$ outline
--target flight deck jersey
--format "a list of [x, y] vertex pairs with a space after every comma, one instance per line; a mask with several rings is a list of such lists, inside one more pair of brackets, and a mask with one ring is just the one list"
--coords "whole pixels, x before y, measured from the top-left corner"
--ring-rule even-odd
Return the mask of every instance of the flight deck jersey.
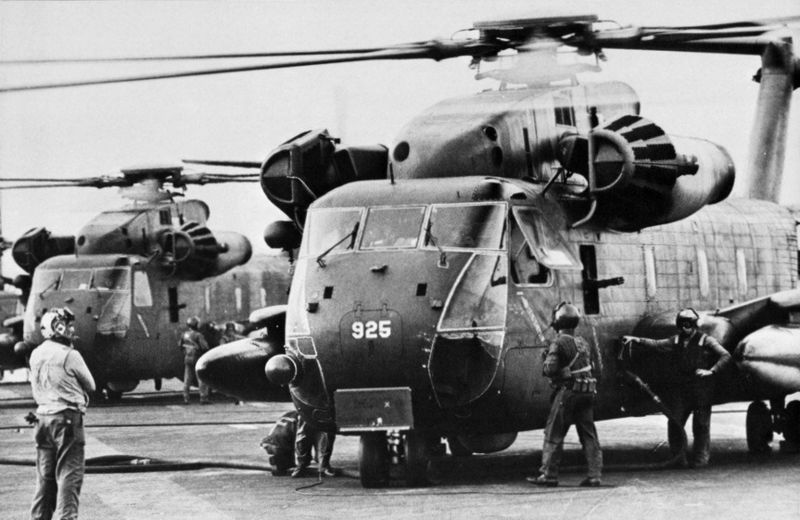
[[70, 408], [85, 414], [89, 399], [87, 391], [94, 390], [95, 386], [94, 380], [80, 353], [70, 347], [48, 338], [31, 353], [30, 363], [32, 392], [38, 406], [37, 413], [44, 414], [55, 414]]

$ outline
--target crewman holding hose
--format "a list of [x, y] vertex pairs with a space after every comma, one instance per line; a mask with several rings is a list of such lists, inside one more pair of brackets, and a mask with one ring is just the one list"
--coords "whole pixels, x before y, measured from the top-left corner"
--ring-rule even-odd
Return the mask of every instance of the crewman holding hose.
[[[631, 347], [635, 345], [671, 355], [678, 369], [679, 379], [676, 383], [674, 391], [664, 396], [667, 407], [672, 411], [675, 421], [668, 421], [668, 438], [671, 452], [681, 466], [701, 467], [708, 464], [710, 457], [710, 425], [715, 376], [730, 362], [731, 356], [716, 339], [699, 331], [698, 327], [699, 315], [694, 309], [687, 308], [680, 311], [676, 317], [676, 325], [679, 330], [678, 334], [664, 339], [657, 340], [632, 336], [623, 336], [623, 345]], [[686, 460], [683, 428], [690, 414], [693, 415], [693, 454], [691, 462]]]
[[602, 452], [594, 423], [593, 412], [597, 383], [596, 377], [601, 369], [599, 353], [582, 338], [572, 335], [580, 320], [579, 310], [571, 303], [562, 302], [553, 309], [552, 326], [559, 334], [550, 345], [544, 361], [543, 372], [551, 381], [556, 390], [552, 401], [549, 415], [546, 423], [540, 475], [527, 477], [528, 481], [537, 485], [552, 487], [558, 486], [558, 474], [564, 440], [570, 426], [575, 424], [588, 466], [587, 476], [579, 485], [586, 487], [599, 487], [602, 468]]
[[45, 312], [41, 319], [41, 333], [45, 339], [32, 353], [30, 359], [30, 375], [33, 397], [37, 404], [35, 435], [37, 451], [36, 467], [37, 473], [36, 489], [31, 510], [31, 519], [76, 519], [85, 466], [83, 417], [89, 402], [89, 393], [94, 392], [96, 388], [94, 379], [80, 353], [72, 347], [75, 317], [68, 308], [55, 308]]

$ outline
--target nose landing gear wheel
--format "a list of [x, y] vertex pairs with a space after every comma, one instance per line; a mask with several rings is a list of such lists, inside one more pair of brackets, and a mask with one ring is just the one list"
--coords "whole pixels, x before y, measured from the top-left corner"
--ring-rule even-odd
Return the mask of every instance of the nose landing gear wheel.
[[783, 434], [785, 441], [794, 448], [800, 447], [800, 401], [796, 400], [792, 400], [786, 407], [785, 413], [786, 417]]
[[413, 487], [427, 486], [430, 482], [428, 474], [430, 463], [430, 458], [429, 443], [425, 436], [412, 430], [406, 433], [404, 437], [404, 445], [406, 469], [406, 482], [408, 486]]
[[749, 405], [746, 416], [746, 432], [748, 449], [752, 453], [764, 453], [769, 452], [770, 448], [769, 444], [773, 437], [772, 426], [772, 421], [770, 412], [766, 405], [761, 401], [754, 401]]
[[389, 481], [389, 474], [390, 462], [386, 432], [371, 432], [360, 435], [359, 455], [359, 469], [361, 485], [365, 488], [375, 488], [387, 486]]

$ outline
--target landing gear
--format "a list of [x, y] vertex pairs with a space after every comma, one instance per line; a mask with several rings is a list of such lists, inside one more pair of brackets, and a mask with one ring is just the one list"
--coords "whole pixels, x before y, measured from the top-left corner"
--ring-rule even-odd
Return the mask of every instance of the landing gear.
[[360, 438], [359, 455], [359, 469], [361, 485], [365, 488], [376, 488], [388, 486], [389, 478], [390, 460], [386, 432], [370, 432], [362, 434]]
[[155, 378], [154, 381], [154, 387], [156, 391], [160, 391], [162, 387], [162, 379], [160, 378]]
[[784, 443], [782, 443], [782, 448], [786, 451], [796, 452], [800, 451], [800, 401], [794, 400], [786, 405], [785, 414], [785, 420], [783, 430]]
[[462, 442], [457, 435], [448, 435], [447, 438], [447, 442], [451, 455], [455, 457], [464, 457], [471, 456], [474, 452]]
[[752, 453], [765, 453], [770, 451], [769, 444], [773, 438], [772, 419], [770, 411], [764, 402], [760, 401], [753, 401], [748, 408], [746, 418], [746, 430], [748, 450]]
[[426, 436], [418, 432], [412, 430], [407, 432], [404, 437], [404, 444], [406, 471], [406, 482], [408, 486], [413, 487], [427, 486], [430, 482], [428, 476], [431, 458], [430, 457], [430, 445]]

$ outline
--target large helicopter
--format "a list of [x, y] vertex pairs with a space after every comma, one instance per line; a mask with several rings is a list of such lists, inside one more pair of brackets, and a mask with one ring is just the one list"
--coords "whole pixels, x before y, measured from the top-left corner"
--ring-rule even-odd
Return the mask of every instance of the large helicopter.
[[[296, 241], [296, 231], [303, 235], [287, 311], [286, 353], [269, 359], [264, 368], [269, 382], [289, 385], [295, 405], [316, 425], [361, 437], [360, 472], [363, 486], [384, 486], [389, 480], [388, 432], [401, 431], [409, 483], [425, 482], [432, 439], [445, 436], [464, 450], [490, 453], [510, 446], [518, 431], [543, 427], [549, 404], [547, 382], [539, 376], [551, 309], [563, 299], [579, 304], [586, 317], [578, 332], [598, 343], [606, 365], [596, 415], [607, 419], [654, 410], [646, 391], [629, 383], [640, 377], [657, 393], [669, 392], [674, 374], [658, 358], [632, 360], [618, 354], [619, 336], [632, 334], [663, 337], [669, 333], [676, 308], [690, 306], [705, 310], [701, 327], [734, 353], [738, 367], [720, 380], [715, 402], [752, 401], [747, 418], [748, 445], [763, 451], [775, 428], [794, 446], [800, 439], [800, 401], [784, 405], [784, 396], [799, 390], [796, 213], [776, 205], [785, 151], [787, 116], [792, 90], [800, 86], [800, 60], [794, 55], [792, 35], [781, 21], [676, 28], [656, 27], [598, 29], [596, 16], [508, 20], [475, 23], [476, 39], [402, 46], [375, 52], [443, 58], [468, 54], [475, 63], [496, 59], [499, 52], [536, 45], [540, 37], [598, 56], [604, 47], [761, 54], [760, 93], [749, 168], [754, 177], [749, 200], [728, 199], [734, 183], [734, 166], [726, 150], [705, 140], [671, 136], [640, 114], [640, 103], [633, 89], [622, 83], [581, 84], [551, 64], [554, 53], [534, 58], [540, 69], [495, 71], [501, 89], [438, 103], [411, 121], [389, 147], [344, 147], [323, 130], [304, 132], [276, 149], [262, 165], [262, 186], [268, 198], [293, 220], [271, 236], [276, 243]], [[243, 343], [226, 346], [200, 359], [197, 371], [214, 386], [237, 393], [234, 360], [252, 348]]]
[[[17, 335], [4, 337], [0, 361], [5, 370], [24, 366], [27, 353], [42, 340], [37, 323], [49, 308], [67, 306], [76, 315], [76, 348], [82, 353], [93, 375], [110, 398], [134, 389], [141, 380], [153, 379], [158, 390], [164, 378], [183, 377], [183, 354], [177, 346], [186, 318], [198, 315], [206, 325], [227, 320], [246, 318], [253, 310], [285, 303], [289, 281], [284, 260], [276, 256], [252, 257], [251, 241], [237, 232], [213, 232], [208, 228], [209, 206], [200, 200], [179, 200], [180, 190], [191, 184], [253, 182], [250, 175], [221, 175], [185, 172], [183, 166], [145, 166], [121, 170], [121, 174], [80, 179], [4, 178], [3, 190], [41, 188], [65, 190], [78, 187], [119, 187], [121, 196], [134, 202], [122, 208], [101, 212], [72, 236], [59, 236], [42, 227], [32, 228], [11, 245], [11, 255], [26, 274], [13, 279], [25, 304], [24, 319], [17, 319]], [[204, 332], [213, 347], [219, 342], [220, 329], [208, 328]]]
[[[345, 147], [323, 129], [305, 132], [283, 144], [260, 165], [264, 193], [292, 220], [271, 227], [270, 241], [290, 247], [303, 234], [286, 314], [286, 355], [262, 355], [248, 342], [226, 345], [203, 357], [197, 366], [202, 377], [221, 390], [238, 395], [252, 394], [253, 384], [237, 374], [265, 372], [264, 381], [288, 384], [301, 413], [319, 426], [361, 436], [360, 477], [366, 487], [387, 484], [389, 457], [388, 432], [400, 432], [410, 483], [425, 482], [431, 439], [445, 436], [466, 451], [493, 452], [511, 445], [518, 431], [544, 426], [550, 391], [541, 375], [541, 353], [552, 335], [547, 326], [553, 306], [564, 299], [578, 304], [586, 315], [578, 332], [601, 347], [605, 368], [596, 415], [605, 419], [653, 411], [648, 395], [619, 374], [637, 373], [658, 393], [670, 392], [671, 374], [660, 359], [620, 360], [618, 339], [625, 334], [666, 336], [677, 308], [690, 305], [703, 311], [702, 327], [735, 353], [737, 367], [720, 381], [716, 402], [753, 401], [748, 413], [748, 444], [761, 451], [776, 428], [789, 443], [800, 440], [800, 406], [784, 397], [798, 390], [796, 309], [797, 253], [795, 214], [773, 202], [779, 192], [791, 92], [800, 82], [793, 41], [780, 20], [685, 27], [610, 27], [590, 15], [475, 23], [476, 37], [369, 49], [349, 49], [344, 55], [304, 62], [299, 65], [390, 59], [470, 57], [475, 66], [538, 47], [573, 47], [592, 57], [614, 48], [757, 54], [762, 57], [760, 94], [748, 174], [753, 178], [748, 200], [728, 199], [735, 177], [729, 153], [711, 142], [674, 137], [641, 115], [638, 95], [624, 83], [578, 83], [577, 71], [553, 68], [552, 54], [537, 53], [538, 69], [493, 72], [502, 88], [439, 103], [412, 120], [389, 146]], [[298, 65], [284, 62], [261, 69]]]

